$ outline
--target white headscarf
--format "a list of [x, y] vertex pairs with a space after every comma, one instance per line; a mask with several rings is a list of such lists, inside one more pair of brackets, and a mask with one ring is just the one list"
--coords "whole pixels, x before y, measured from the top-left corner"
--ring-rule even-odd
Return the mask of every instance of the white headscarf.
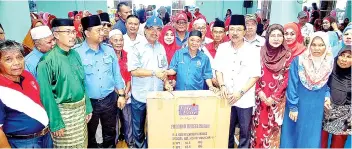
[[[310, 90], [315, 90], [319, 89], [324, 86], [327, 82], [330, 75], [332, 71], [334, 62], [334, 58], [329, 43], [328, 34], [324, 32], [319, 31], [312, 34], [310, 38], [311, 39], [309, 45], [308, 44], [308, 49], [299, 56], [299, 67], [298, 72], [300, 79], [300, 80], [305, 87]], [[326, 49], [323, 55], [319, 57], [314, 57], [311, 52], [311, 45], [315, 38], [321, 38], [323, 41], [325, 45]]]

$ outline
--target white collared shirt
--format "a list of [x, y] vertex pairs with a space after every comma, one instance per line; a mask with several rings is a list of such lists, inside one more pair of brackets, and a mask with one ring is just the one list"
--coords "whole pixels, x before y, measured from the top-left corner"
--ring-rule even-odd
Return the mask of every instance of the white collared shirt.
[[[240, 91], [247, 83], [250, 78], [256, 77], [260, 77], [261, 75], [260, 52], [258, 52], [260, 48], [249, 44], [249, 43], [245, 42], [241, 48], [236, 50], [231, 46], [231, 41], [229, 41], [219, 45], [217, 53], [214, 60], [214, 66], [211, 67], [217, 71], [222, 72], [224, 85], [227, 87], [229, 94]], [[247, 108], [255, 106], [255, 85], [245, 93], [239, 101], [232, 105], [241, 108]]]
[[124, 42], [124, 48], [123, 46], [124, 51], [128, 53], [129, 51], [134, 48], [132, 47], [139, 43], [141, 42], [145, 42], [146, 40], [145, 38], [138, 34], [137, 35], [135, 40], [133, 42], [131, 39], [128, 35], [127, 32], [124, 36], [123, 34]]
[[255, 46], [259, 47], [264, 46], [265, 42], [265, 38], [260, 36], [256, 34], [255, 39], [250, 41], [251, 40], [247, 40], [245, 37], [245, 41], [254, 46]]
[[314, 29], [313, 25], [312, 25], [309, 23], [305, 23], [304, 27], [303, 25], [301, 29], [302, 36], [306, 37], [305, 38], [309, 37], [314, 33]]

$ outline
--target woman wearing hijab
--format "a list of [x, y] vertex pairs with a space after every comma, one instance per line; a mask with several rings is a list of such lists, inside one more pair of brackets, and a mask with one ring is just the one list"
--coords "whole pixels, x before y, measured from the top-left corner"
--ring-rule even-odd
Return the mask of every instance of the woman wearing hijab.
[[285, 25], [284, 26], [284, 35], [285, 41], [288, 46], [288, 47], [291, 51], [292, 59], [297, 56], [304, 52], [306, 49], [306, 48], [303, 44], [304, 38], [301, 33], [301, 30], [298, 24], [296, 23], [289, 23]]
[[170, 22], [170, 16], [168, 12], [167, 11], [164, 6], [161, 6], [160, 9], [159, 18], [162, 19], [164, 25], [165, 25]]
[[[164, 26], [159, 37], [159, 42], [164, 46], [167, 58], [168, 64], [169, 66], [172, 59], [172, 58], [177, 50], [181, 48], [176, 43], [176, 30], [171, 26]], [[168, 79], [169, 80], [171, 85], [174, 86], [175, 86], [175, 80], [176, 78], [174, 74], [173, 76], [169, 76]]]
[[273, 24], [268, 28], [268, 32], [266, 36], [266, 42], [264, 46], [262, 46], [261, 51], [262, 77], [256, 82], [256, 103], [254, 115], [253, 120], [252, 131], [251, 148], [278, 148], [280, 141], [280, 135], [281, 127], [283, 119], [283, 115], [285, 107], [285, 96], [284, 96], [287, 85], [288, 77], [288, 69], [290, 64], [291, 58], [291, 53], [289, 49], [285, 44], [284, 39], [284, 29], [281, 25], [277, 24]]
[[84, 40], [84, 38], [82, 34], [82, 27], [81, 22], [80, 20], [76, 20], [74, 21], [74, 25], [76, 32], [76, 44], [81, 44]]
[[49, 20], [50, 13], [46, 12], [45, 12], [42, 17], [42, 19], [45, 25], [47, 25]]
[[351, 106], [351, 68], [352, 60], [351, 51], [351, 47], [346, 47], [337, 55], [339, 56], [335, 59], [335, 63], [333, 71], [329, 79], [328, 85], [330, 88], [330, 98], [325, 99], [325, 114], [323, 124], [322, 138], [321, 145], [322, 148], [328, 148], [328, 144], [329, 134], [332, 134], [331, 143], [330, 148], [344, 148], [346, 140], [348, 135], [352, 135], [351, 125], [352, 121]]
[[57, 18], [55, 17], [57, 16], [50, 14], [48, 20], [47, 25], [51, 30], [52, 26], [52, 21]]
[[35, 27], [42, 26], [46, 24], [40, 19], [36, 19], [38, 20], [32, 20], [32, 24], [27, 34], [22, 43], [23, 44], [24, 52], [24, 56], [25, 56], [31, 52], [34, 47], [34, 43], [30, 33], [30, 30], [34, 28]]
[[315, 32], [320, 31], [321, 31], [322, 25], [322, 20], [320, 19], [316, 19], [314, 23], [314, 30]]
[[349, 18], [345, 18], [343, 22], [344, 23], [341, 23], [339, 28], [340, 30], [341, 31], [342, 31], [346, 28], [349, 23]]
[[72, 20], [74, 20], [74, 14], [71, 10], [71, 12], [68, 12], [68, 18]]
[[231, 9], [227, 9], [227, 14], [226, 12], [224, 20], [228, 19], [226, 18], [231, 18], [232, 14], [232, 13]]
[[343, 42], [341, 43], [341, 47], [350, 46], [352, 46], [352, 25], [351, 23], [344, 29], [342, 38]]
[[333, 56], [329, 47], [328, 36], [323, 32], [314, 32], [310, 38], [311, 40], [307, 50], [300, 55], [293, 59], [289, 69], [288, 85], [286, 93], [286, 108], [282, 128], [280, 148], [320, 148], [320, 145], [324, 106], [324, 102], [325, 98], [329, 97], [329, 89], [327, 85], [327, 82], [332, 71], [334, 62]]

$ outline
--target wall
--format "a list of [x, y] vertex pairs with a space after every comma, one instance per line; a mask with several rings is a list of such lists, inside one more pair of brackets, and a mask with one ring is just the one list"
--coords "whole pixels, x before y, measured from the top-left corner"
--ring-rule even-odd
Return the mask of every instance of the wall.
[[96, 1], [88, 0], [72, 0], [68, 1], [36, 1], [38, 11], [48, 12], [55, 15], [56, 17], [63, 18], [67, 18], [68, 12], [71, 11], [77, 10], [79, 11], [83, 10], [87, 10], [93, 14], [96, 14], [96, 11], [100, 9], [104, 11], [107, 11], [107, 1], [105, 0]]
[[351, 23], [352, 19], [351, 21], [352, 18], [351, 17], [352, 10], [351, 6], [352, 8], [352, 1], [350, 0], [348, 0], [346, 3], [346, 9], [345, 13], [347, 13], [346, 15], [347, 19], [348, 17]]
[[[200, 8], [200, 12], [209, 20], [208, 22], [215, 19], [216, 18], [223, 20], [227, 11], [227, 9], [231, 9], [232, 10], [232, 14], [246, 14], [246, 10], [243, 6], [243, 2], [244, 0], [231, 1], [225, 0], [221, 1], [217, 1], [213, 0], [214, 1], [204, 0], [197, 0], [196, 3], [196, 5]], [[252, 8], [248, 8], [247, 11], [248, 13], [252, 14], [256, 12], [257, 8], [258, 1], [257, 0], [253, 0], [253, 6]]]
[[300, 11], [302, 11], [302, 4], [297, 3], [297, 1], [278, 1], [274, 0], [276, 1], [272, 1], [271, 7], [270, 20], [270, 24], [275, 24], [275, 23], [283, 25], [290, 22], [297, 22], [297, 16]]
[[5, 32], [6, 39], [9, 39], [14, 40], [21, 43], [28, 32], [31, 24], [30, 17], [28, 2], [29, 1], [0, 1], [0, 22], [4, 28]]

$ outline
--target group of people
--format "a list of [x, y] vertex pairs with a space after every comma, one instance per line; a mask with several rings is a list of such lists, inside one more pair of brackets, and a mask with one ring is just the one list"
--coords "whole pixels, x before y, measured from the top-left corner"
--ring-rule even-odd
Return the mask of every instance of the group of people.
[[[242, 15], [230, 15], [228, 24], [218, 19], [208, 24], [204, 16], [200, 15], [191, 21], [185, 12], [180, 12], [173, 16], [172, 22], [165, 25], [158, 16], [149, 16], [142, 25], [138, 17], [132, 14], [130, 6], [122, 2], [118, 6], [119, 21], [114, 25], [110, 22], [108, 14], [103, 12], [95, 15], [83, 12], [69, 12], [69, 18], [56, 18], [43, 23], [33, 22], [29, 35], [34, 45], [27, 56], [24, 52], [24, 45], [5, 38], [5, 29], [0, 24], [0, 147], [27, 148], [95, 148], [99, 147], [114, 148], [121, 135], [129, 147], [148, 148], [145, 126], [147, 109], [147, 94], [153, 91], [211, 90], [231, 105], [231, 114], [229, 130], [229, 148], [233, 148], [235, 144], [234, 138], [235, 128], [240, 127], [238, 148], [314, 148], [327, 147], [329, 134], [332, 134], [331, 147], [344, 147], [347, 136], [351, 134], [351, 65], [352, 25], [347, 25], [342, 33], [337, 30], [327, 31], [306, 32], [305, 12], [298, 13], [298, 23], [292, 22], [284, 25], [276, 24], [269, 25], [263, 38], [257, 34], [258, 17], [252, 14]], [[101, 126], [103, 142], [100, 146], [95, 139], [99, 122]], [[78, 34], [83, 37], [77, 41]]]

